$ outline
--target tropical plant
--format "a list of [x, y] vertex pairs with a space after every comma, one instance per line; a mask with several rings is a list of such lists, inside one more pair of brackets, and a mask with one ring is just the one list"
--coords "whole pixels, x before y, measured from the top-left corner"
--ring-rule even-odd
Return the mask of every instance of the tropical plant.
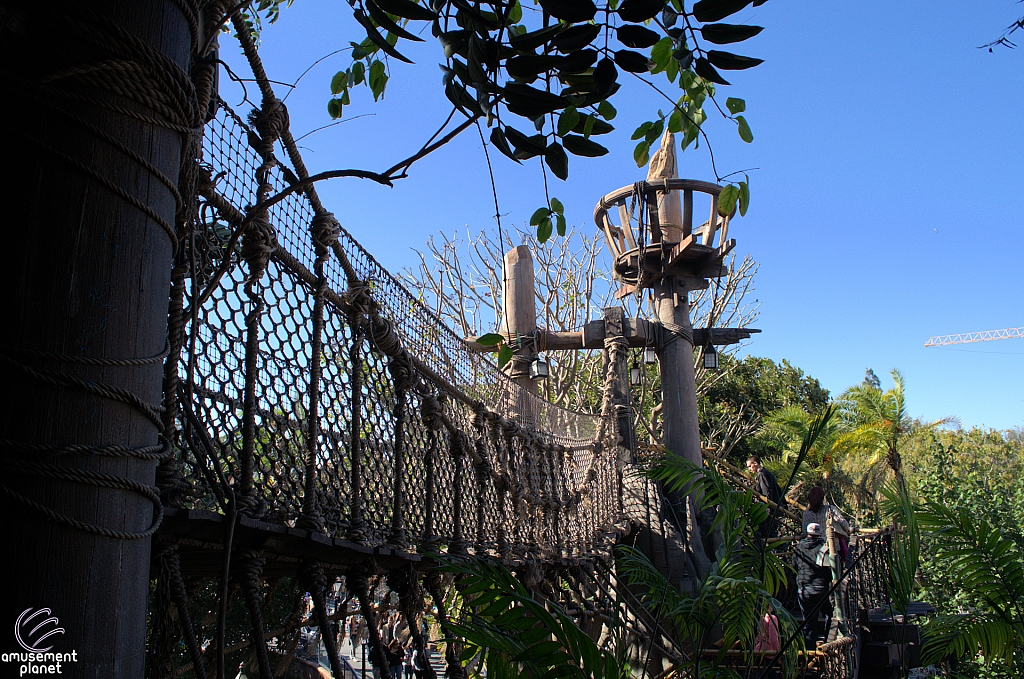
[[870, 469], [883, 462], [894, 473], [898, 482], [904, 479], [900, 449], [908, 438], [921, 431], [932, 430], [955, 420], [948, 417], [928, 423], [924, 423], [909, 416], [906, 408], [905, 381], [902, 373], [896, 368], [890, 372], [894, 383], [891, 389], [883, 391], [876, 381], [865, 380], [862, 384], [852, 387], [843, 393], [839, 401], [843, 418], [849, 426], [849, 432], [842, 437], [842, 445], [848, 447], [852, 454], [867, 461]]
[[[679, 669], [682, 676], [705, 677], [740, 677], [738, 673], [723, 666], [727, 651], [737, 647], [747, 655], [748, 665], [754, 662], [756, 639], [762, 628], [764, 616], [770, 613], [778, 618], [780, 635], [795, 636], [799, 625], [775, 597], [786, 582], [787, 567], [779, 555], [780, 543], [769, 544], [758, 535], [758, 529], [769, 520], [769, 510], [748, 490], [738, 490], [727, 482], [714, 467], [701, 468], [678, 456], [665, 456], [648, 474], [662, 482], [669, 492], [687, 490], [699, 499], [697, 507], [717, 509], [713, 528], [721, 531], [722, 541], [709, 572], [700, 578], [693, 593], [678, 590], [639, 550], [624, 546], [618, 548], [618, 570], [632, 584], [644, 587], [643, 602], [656, 618], [668, 621], [669, 632], [677, 635], [676, 646], [694, 650]], [[787, 676], [795, 676], [798, 646], [791, 646], [782, 659]], [[720, 641], [719, 651], [714, 658], [706, 658], [702, 652]]]
[[471, 668], [473, 676], [494, 679], [533, 677], [537, 679], [625, 679], [630, 676], [628, 665], [614, 647], [600, 647], [557, 603], [534, 596], [508, 569], [498, 563], [469, 557], [448, 556], [440, 557], [444, 569], [458, 578], [448, 608], [453, 615], [445, 627], [446, 634], [458, 637], [464, 646], [460, 661]]
[[[782, 408], [793, 406], [809, 413], [819, 412], [829, 402], [829, 392], [815, 379], [807, 375], [784, 359], [778, 363], [768, 358], [749, 356], [739, 359], [729, 356], [722, 356], [720, 371], [707, 375], [703, 384], [698, 384], [700, 419], [703, 439], [714, 449], [717, 456], [728, 456], [740, 466], [747, 456], [756, 455], [765, 458], [778, 455], [783, 448], [777, 441], [752, 435], [766, 417]], [[732, 445], [722, 445], [723, 437], [715, 433], [724, 429], [722, 422], [737, 422], [741, 435], [727, 436]]]
[[953, 507], [929, 501], [919, 515], [921, 526], [928, 530], [937, 547], [937, 558], [949, 571], [960, 586], [976, 595], [980, 603], [976, 609], [957, 614], [941, 614], [925, 628], [923, 662], [935, 662], [950, 656], [969, 659], [979, 655], [986, 659], [999, 661], [1016, 670], [1019, 677], [1024, 671], [1024, 559], [1018, 546], [986, 521], [977, 517], [969, 508]]
[[[815, 414], [796, 404], [784, 406], [768, 414], [763, 420], [760, 428], [757, 433], [757, 438], [781, 449], [777, 464], [769, 468], [778, 476], [791, 474], [802, 443], [810, 426], [814, 420]], [[796, 477], [797, 480], [817, 482], [832, 475], [843, 456], [845, 451], [842, 443], [842, 436], [846, 430], [846, 424], [839, 418], [832, 418], [808, 453], [800, 470]]]
[[[752, 490], [735, 488], [713, 467], [699, 467], [666, 451], [665, 455], [645, 472], [649, 477], [663, 484], [666, 491], [673, 493], [685, 492], [694, 498], [698, 509], [714, 509], [715, 515], [711, 528], [718, 531], [721, 538], [712, 567], [699, 580], [693, 594], [677, 590], [640, 551], [627, 547], [619, 547], [619, 570], [632, 582], [645, 588], [644, 600], [656, 618], [670, 620], [671, 628], [681, 637], [676, 644], [696, 650], [684, 663], [683, 676], [740, 676], [722, 665], [726, 652], [736, 646], [747, 655], [748, 664], [753, 664], [757, 639], [765, 614], [774, 614], [778, 620], [780, 635], [790, 638], [782, 651], [783, 669], [789, 677], [795, 674], [797, 653], [803, 642], [799, 632], [800, 627], [775, 597], [787, 582], [787, 566], [779, 555], [784, 542], [769, 543], [764, 525], [775, 520], [768, 507], [756, 499]], [[828, 405], [809, 424], [795, 462], [794, 471], [785, 483], [787, 488], [811, 449], [829, 425], [835, 410]], [[709, 647], [720, 632], [721, 647], [714, 660], [706, 660], [701, 651]]]

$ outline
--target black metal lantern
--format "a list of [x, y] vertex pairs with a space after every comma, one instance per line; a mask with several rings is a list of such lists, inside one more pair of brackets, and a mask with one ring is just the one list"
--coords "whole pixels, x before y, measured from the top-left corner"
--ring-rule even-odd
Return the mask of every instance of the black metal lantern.
[[549, 366], [546, 360], [538, 357], [531, 363], [529, 371], [529, 377], [534, 380], [541, 380], [549, 378]]
[[644, 363], [649, 365], [656, 364], [658, 360], [656, 347], [650, 346], [644, 348], [643, 357], [644, 359]]
[[639, 386], [641, 383], [642, 374], [642, 370], [638, 364], [635, 361], [630, 368], [630, 384], [633, 386]]
[[713, 344], [709, 344], [705, 346], [703, 353], [703, 367], [708, 370], [717, 370], [719, 367], [718, 353]]

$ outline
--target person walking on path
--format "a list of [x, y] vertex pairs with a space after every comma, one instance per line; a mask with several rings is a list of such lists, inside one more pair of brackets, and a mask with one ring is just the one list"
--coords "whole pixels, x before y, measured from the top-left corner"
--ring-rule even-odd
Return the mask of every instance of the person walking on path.
[[397, 639], [393, 639], [385, 650], [385, 654], [388, 661], [390, 672], [392, 679], [402, 679], [405, 659], [405, 650]]
[[806, 537], [794, 544], [793, 549], [797, 573], [796, 582], [799, 606], [804, 619], [804, 635], [807, 647], [813, 649], [816, 641], [821, 637], [823, 628], [819, 621], [819, 613], [825, 613], [824, 631], [827, 633], [833, 610], [832, 600], [827, 595], [832, 585], [832, 570], [828, 562], [822, 526], [816, 522], [807, 526]]

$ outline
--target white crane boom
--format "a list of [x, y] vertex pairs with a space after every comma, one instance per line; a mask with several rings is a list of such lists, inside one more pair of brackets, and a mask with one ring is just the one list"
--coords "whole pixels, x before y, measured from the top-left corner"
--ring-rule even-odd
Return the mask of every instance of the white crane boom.
[[988, 341], [1018, 338], [1024, 338], [1024, 327], [1016, 327], [997, 330], [975, 332], [959, 334], [936, 336], [929, 338], [924, 347], [961, 344]]

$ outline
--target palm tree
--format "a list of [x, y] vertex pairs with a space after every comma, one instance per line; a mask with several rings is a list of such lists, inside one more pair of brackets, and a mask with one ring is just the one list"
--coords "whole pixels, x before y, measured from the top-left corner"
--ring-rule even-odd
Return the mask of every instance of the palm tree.
[[[757, 434], [758, 438], [783, 446], [777, 463], [771, 470], [778, 476], [787, 476], [791, 473], [808, 431], [816, 419], [816, 414], [807, 411], [798, 405], [788, 405], [772, 412], [765, 417]], [[839, 418], [831, 418], [827, 422], [811, 448], [807, 453], [797, 477], [798, 481], [813, 480], [830, 476], [845, 453], [845, 440], [843, 436], [848, 430], [847, 423]]]
[[841, 413], [850, 430], [841, 437], [840, 445], [853, 451], [867, 456], [869, 464], [873, 466], [882, 461], [894, 472], [898, 483], [903, 484], [902, 460], [900, 452], [903, 443], [916, 433], [934, 429], [951, 422], [953, 418], [944, 418], [928, 423], [912, 418], [907, 414], [904, 377], [898, 369], [892, 369], [891, 374], [894, 384], [891, 389], [884, 391], [877, 385], [868, 381], [848, 389], [840, 398]]

